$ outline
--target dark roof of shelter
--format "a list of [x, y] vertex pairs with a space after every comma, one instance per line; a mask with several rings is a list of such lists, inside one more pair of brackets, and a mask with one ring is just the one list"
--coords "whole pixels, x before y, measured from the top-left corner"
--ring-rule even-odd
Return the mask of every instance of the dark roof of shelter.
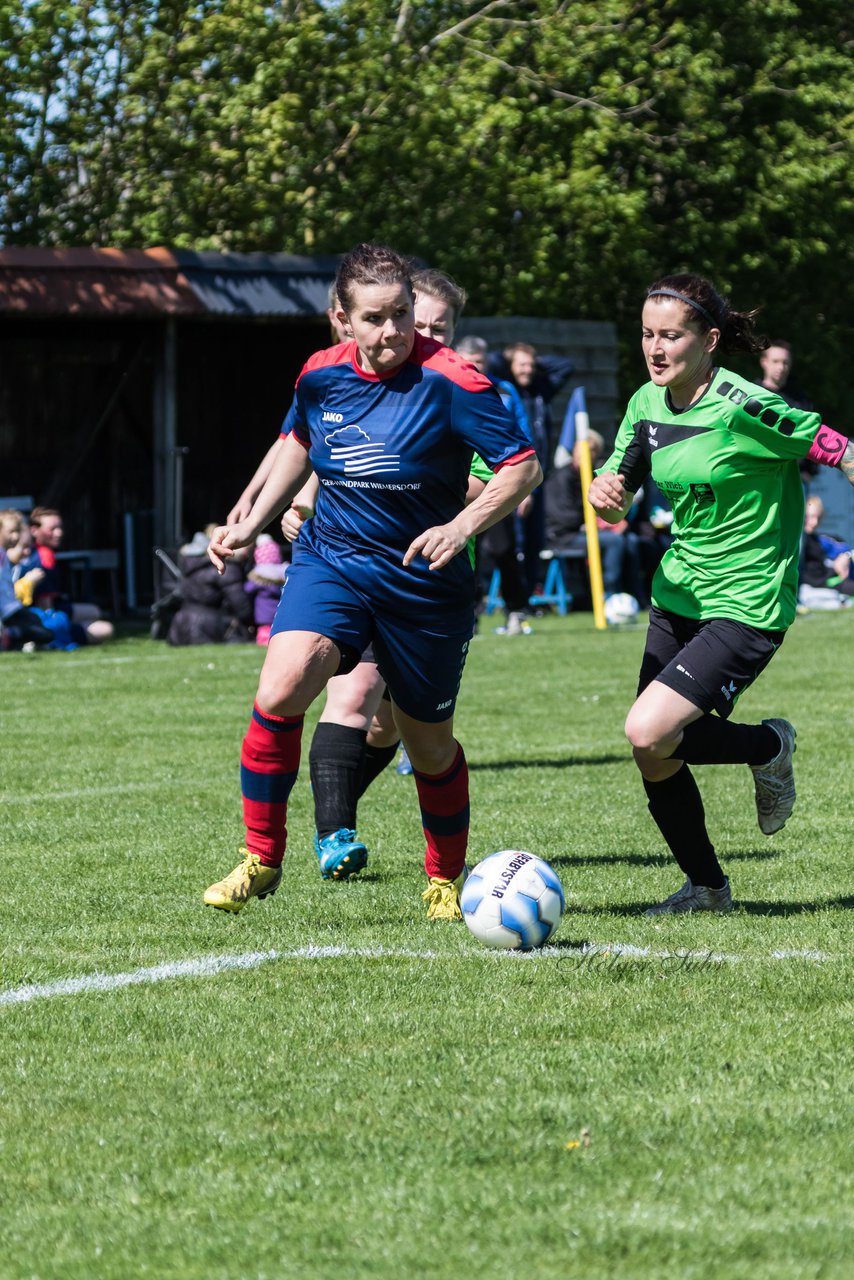
[[176, 250], [175, 256], [190, 285], [209, 313], [260, 316], [321, 315], [328, 307], [328, 292], [335, 276], [339, 259], [331, 256], [312, 257], [280, 254], [254, 253], [238, 254]]
[[338, 262], [333, 256], [305, 257], [281, 254], [174, 251], [163, 247], [141, 250], [82, 248], [11, 248], [0, 248], [0, 313], [34, 318], [51, 316], [149, 318], [157, 316], [231, 315], [248, 317], [315, 316], [323, 314]]

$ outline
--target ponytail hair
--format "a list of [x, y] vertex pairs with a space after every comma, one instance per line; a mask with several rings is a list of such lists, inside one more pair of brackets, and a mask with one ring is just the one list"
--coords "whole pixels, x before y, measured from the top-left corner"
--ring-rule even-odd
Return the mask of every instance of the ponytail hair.
[[354, 305], [354, 292], [357, 287], [368, 285], [405, 285], [409, 294], [413, 294], [411, 261], [387, 246], [365, 243], [360, 243], [344, 256], [338, 268], [334, 288], [344, 313], [349, 315]]
[[701, 276], [689, 274], [676, 274], [658, 279], [647, 291], [647, 298], [673, 297], [689, 308], [691, 321], [703, 332], [715, 328], [720, 330], [719, 350], [729, 354], [741, 352], [753, 354], [770, 346], [767, 337], [755, 333], [754, 322], [759, 309], [741, 313], [732, 309], [727, 299], [717, 292], [713, 285]]

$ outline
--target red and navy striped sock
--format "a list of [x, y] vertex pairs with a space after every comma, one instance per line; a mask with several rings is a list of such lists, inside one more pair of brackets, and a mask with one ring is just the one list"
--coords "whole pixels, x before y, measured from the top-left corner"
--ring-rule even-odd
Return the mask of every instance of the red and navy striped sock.
[[425, 869], [428, 876], [437, 876], [452, 880], [459, 876], [465, 864], [469, 825], [469, 786], [466, 759], [461, 745], [457, 742], [457, 754], [449, 769], [438, 775], [429, 775], [413, 770], [421, 812], [421, 819], [426, 841]]
[[282, 717], [265, 713], [255, 704], [247, 733], [243, 741], [241, 756], [241, 785], [247, 849], [259, 855], [264, 865], [277, 866], [282, 862], [286, 845], [286, 822], [288, 798], [298, 773], [304, 716]]

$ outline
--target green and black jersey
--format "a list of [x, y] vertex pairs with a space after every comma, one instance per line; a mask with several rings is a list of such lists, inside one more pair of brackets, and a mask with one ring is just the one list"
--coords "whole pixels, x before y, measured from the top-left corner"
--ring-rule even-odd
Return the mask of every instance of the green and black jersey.
[[678, 412], [672, 408], [666, 390], [649, 383], [634, 394], [618, 433], [612, 455], [599, 470], [623, 474], [628, 491], [636, 493], [649, 473], [673, 507], [673, 541], [655, 574], [652, 591], [654, 605], [691, 619], [730, 618], [764, 630], [783, 630], [791, 624], [796, 612], [799, 552], [804, 518], [803, 490], [797, 461], [807, 455], [821, 424], [819, 413], [794, 409], [774, 393], [723, 369], [717, 369], [705, 394], [691, 406]]

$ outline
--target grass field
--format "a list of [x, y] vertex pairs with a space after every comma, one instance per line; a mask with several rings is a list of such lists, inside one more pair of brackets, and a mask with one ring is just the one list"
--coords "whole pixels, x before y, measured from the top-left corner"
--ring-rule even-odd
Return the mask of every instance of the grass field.
[[643, 910], [682, 882], [657, 838], [621, 731], [643, 642], [643, 628], [595, 634], [589, 615], [542, 619], [531, 638], [480, 637], [472, 647], [457, 717], [473, 780], [470, 862], [500, 847], [527, 847], [552, 861], [567, 889], [568, 911], [553, 946], [529, 956], [490, 953], [461, 926], [427, 923], [421, 902], [423, 845], [413, 782], [388, 770], [365, 799], [359, 825], [372, 861], [356, 883], [321, 883], [314, 854], [307, 766], [292, 794], [289, 855], [282, 891], [233, 919], [201, 907], [202, 888], [233, 865], [241, 836], [236, 764], [262, 654], [253, 647], [174, 650], [137, 637], [76, 654], [4, 655], [0, 661], [4, 735], [0, 1126], [0, 1277], [45, 1280], [430, 1278], [785, 1280], [851, 1276], [854, 1265], [854, 1055], [852, 1045], [854, 711], [848, 691], [854, 620], [843, 613], [799, 618], [780, 655], [738, 709], [743, 720], [783, 714], [798, 725], [798, 805], [785, 831], [770, 840], [758, 833], [747, 768], [698, 769], [711, 830], [739, 906], [731, 916], [646, 920]]

